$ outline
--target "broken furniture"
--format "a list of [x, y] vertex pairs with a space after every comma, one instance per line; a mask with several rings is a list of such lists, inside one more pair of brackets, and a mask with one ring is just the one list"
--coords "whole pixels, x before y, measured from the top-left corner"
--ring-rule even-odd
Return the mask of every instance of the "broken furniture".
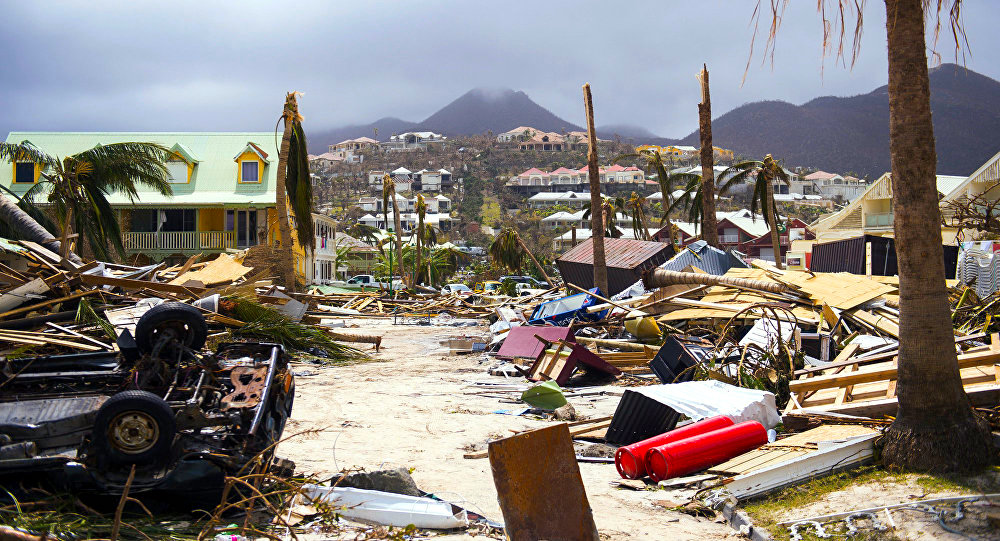
[[611, 375], [621, 375], [621, 370], [605, 361], [583, 345], [560, 339], [553, 344], [536, 334], [535, 340], [548, 346], [555, 345], [556, 349], [543, 349], [536, 358], [527, 375], [529, 380], [536, 381], [553, 380], [560, 385], [565, 385], [579, 364], [586, 370], [594, 370]]

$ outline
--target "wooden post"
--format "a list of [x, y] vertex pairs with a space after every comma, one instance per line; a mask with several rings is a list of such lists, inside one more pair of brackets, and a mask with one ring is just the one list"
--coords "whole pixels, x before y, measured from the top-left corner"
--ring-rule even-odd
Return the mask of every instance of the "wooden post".
[[701, 237], [711, 246], [718, 247], [719, 243], [715, 210], [715, 195], [714, 158], [711, 125], [711, 108], [709, 86], [709, 77], [707, 66], [703, 64], [703, 70], [697, 75], [701, 85], [702, 101], [698, 106], [699, 116], [700, 146], [700, 154], [702, 174], [702, 212]]
[[872, 274], [872, 242], [866, 242], [866, 277], [871, 280]]
[[574, 247], [577, 243], [577, 227], [574, 225], [571, 230], [571, 243]]
[[591, 202], [591, 225], [593, 248], [594, 285], [599, 288], [602, 293], [608, 293], [608, 282], [604, 241], [604, 229], [603, 202], [601, 194], [598, 154], [591, 89], [589, 83], [583, 85], [589, 144], [588, 159], [588, 165]]

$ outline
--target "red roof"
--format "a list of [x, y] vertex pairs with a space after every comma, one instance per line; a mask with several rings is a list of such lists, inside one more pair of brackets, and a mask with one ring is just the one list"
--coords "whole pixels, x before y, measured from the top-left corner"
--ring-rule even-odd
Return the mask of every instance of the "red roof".
[[551, 174], [566, 174], [564, 173], [573, 174], [579, 172], [579, 171], [571, 169], [565, 168], [567, 167], [561, 167], [551, 172]]
[[543, 175], [546, 175], [547, 173], [537, 168], [532, 168], [524, 172], [517, 176]]
[[613, 165], [607, 168], [606, 169], [607, 172], [619, 172], [627, 170], [622, 166], [618, 164], [613, 164]]
[[630, 166], [630, 167], [625, 168], [625, 171], [640, 171], [640, 169], [634, 166]]

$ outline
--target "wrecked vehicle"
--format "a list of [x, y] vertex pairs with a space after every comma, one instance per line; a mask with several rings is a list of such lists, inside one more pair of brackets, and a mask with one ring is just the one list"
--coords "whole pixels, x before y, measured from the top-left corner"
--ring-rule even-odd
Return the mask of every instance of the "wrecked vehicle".
[[201, 351], [207, 338], [207, 322], [198, 307], [167, 301], [148, 310], [135, 325], [135, 336], [125, 329], [117, 339], [118, 351], [7, 359], [0, 374], [0, 486], [14, 486], [9, 481], [35, 475], [55, 485], [76, 492], [121, 493], [134, 465], [136, 471], [129, 493], [152, 491], [176, 492], [193, 502], [200, 496], [217, 501], [227, 475], [238, 473], [259, 456], [263, 465], [271, 463], [274, 443], [279, 441], [294, 400], [294, 381], [282, 346], [268, 343], [222, 343], [213, 354]]

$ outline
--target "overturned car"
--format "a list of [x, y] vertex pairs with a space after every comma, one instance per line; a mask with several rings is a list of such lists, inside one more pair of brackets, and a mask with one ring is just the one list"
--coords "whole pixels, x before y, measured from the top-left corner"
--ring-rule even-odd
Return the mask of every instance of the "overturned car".
[[201, 498], [218, 498], [226, 476], [249, 471], [248, 465], [271, 465], [274, 448], [291, 413], [295, 383], [282, 346], [268, 343], [222, 343], [214, 353], [202, 352], [207, 336], [207, 322], [197, 307], [167, 301], [148, 310], [136, 324], [134, 337], [126, 330], [117, 338], [118, 351], [12, 359], [4, 360], [0, 377], [0, 486], [10, 486], [10, 481], [36, 477], [73, 492], [121, 493], [134, 465], [136, 471], [129, 492], [159, 491], [179, 493], [193, 503]]

